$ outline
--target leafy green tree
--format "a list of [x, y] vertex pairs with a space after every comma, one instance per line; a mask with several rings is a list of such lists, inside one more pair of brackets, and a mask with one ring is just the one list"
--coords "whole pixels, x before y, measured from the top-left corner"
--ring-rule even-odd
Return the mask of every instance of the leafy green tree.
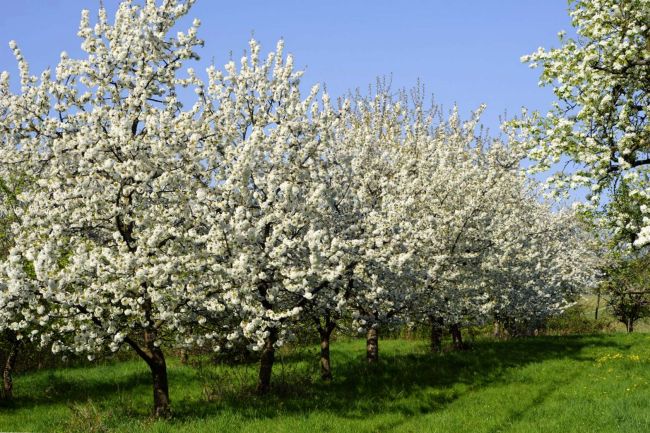
[[608, 306], [615, 317], [625, 325], [628, 333], [633, 332], [635, 322], [650, 314], [650, 254], [645, 256], [621, 261], [618, 265], [609, 270], [607, 279], [603, 285], [604, 291], [608, 299]]

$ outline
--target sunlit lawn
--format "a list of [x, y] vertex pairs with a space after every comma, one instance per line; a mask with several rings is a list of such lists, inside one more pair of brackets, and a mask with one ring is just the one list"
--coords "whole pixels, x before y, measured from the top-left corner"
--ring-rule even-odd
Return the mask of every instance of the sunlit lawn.
[[174, 418], [170, 421], [154, 421], [149, 417], [151, 394], [148, 371], [144, 363], [137, 360], [93, 367], [38, 372], [15, 377], [15, 403], [0, 408], [0, 431], [131, 432], [457, 432], [479, 433], [484, 432], [650, 432], [650, 336], [614, 334], [582, 337], [543, 337], [503, 342], [475, 342], [471, 351], [438, 355], [429, 354], [423, 341], [388, 340], [380, 342], [381, 362], [376, 366], [364, 365], [364, 341], [335, 342], [332, 351], [335, 379], [331, 384], [320, 383], [317, 366], [317, 348], [282, 352], [274, 371], [276, 387], [271, 395], [262, 398], [254, 394], [256, 365], [223, 366], [204, 361], [200, 365], [184, 366], [170, 359], [170, 381]]

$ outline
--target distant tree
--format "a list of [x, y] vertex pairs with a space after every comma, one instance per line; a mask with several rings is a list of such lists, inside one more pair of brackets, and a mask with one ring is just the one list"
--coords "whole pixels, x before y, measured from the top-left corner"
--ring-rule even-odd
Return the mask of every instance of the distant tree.
[[[643, 223], [643, 207], [650, 204], [650, 199], [643, 197], [631, 197], [629, 193], [630, 188], [626, 180], [622, 179], [616, 189], [610, 190], [609, 201], [600, 209], [585, 209], [580, 213], [582, 222], [592, 234], [590, 250], [599, 257], [593, 264], [603, 281], [609, 281], [613, 274], [619, 274], [620, 269], [630, 262], [649, 253], [649, 245], [642, 246], [634, 243], [638, 236], [638, 227]], [[596, 299], [595, 319], [598, 319], [601, 298], [606, 295], [611, 297], [612, 292], [607, 289], [607, 284], [597, 284], [593, 286]], [[607, 217], [607, 215], [617, 215], [616, 219]], [[620, 293], [622, 303], [625, 297]]]
[[628, 333], [633, 332], [635, 323], [640, 319], [646, 317], [650, 314], [650, 254], [640, 257], [621, 260], [617, 265], [608, 271], [602, 289], [607, 299], [607, 304], [612, 313], [619, 321], [625, 325]]

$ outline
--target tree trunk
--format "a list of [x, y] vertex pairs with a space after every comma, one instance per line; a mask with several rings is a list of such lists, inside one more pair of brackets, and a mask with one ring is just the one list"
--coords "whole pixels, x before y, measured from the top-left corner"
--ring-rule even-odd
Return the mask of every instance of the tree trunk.
[[626, 327], [627, 333], [632, 333], [633, 331], [634, 325], [633, 321], [629, 318], [627, 320]]
[[257, 392], [262, 395], [266, 394], [270, 391], [271, 385], [272, 368], [274, 363], [275, 355], [275, 350], [274, 345], [277, 340], [277, 331], [274, 327], [269, 330], [269, 335], [265, 340], [265, 342], [261, 356], [259, 374], [257, 388]]
[[163, 352], [157, 346], [150, 350], [152, 355], [151, 358], [152, 360], [149, 365], [152, 373], [153, 383], [154, 411], [155, 418], [167, 418], [171, 415], [166, 364]]
[[501, 339], [501, 329], [500, 322], [497, 320], [495, 320], [493, 326], [493, 337], [496, 339]]
[[153, 413], [156, 418], [169, 418], [171, 414], [166, 363], [163, 351], [155, 345], [156, 335], [156, 331], [144, 331], [144, 347], [141, 347], [136, 341], [129, 337], [125, 338], [125, 342], [129, 344], [133, 349], [148, 365], [152, 374], [153, 396], [154, 407], [153, 408]]
[[442, 318], [438, 318], [430, 317], [431, 330], [430, 339], [430, 348], [432, 352], [438, 352], [442, 351], [442, 342], [443, 330], [444, 322]]
[[597, 295], [597, 301], [595, 311], [595, 320], [598, 320], [599, 313], [599, 309], [601, 297], [601, 293], [600, 290], [598, 290]]
[[367, 343], [366, 347], [367, 351], [367, 363], [375, 363], [379, 360], [378, 349], [378, 330], [374, 327], [370, 327], [367, 332]]
[[3, 372], [3, 390], [2, 395], [5, 400], [11, 400], [13, 397], [13, 370], [14, 370], [19, 347], [20, 341], [15, 338], [12, 334], [8, 339], [11, 344], [4, 367]]
[[332, 378], [332, 374], [330, 358], [330, 339], [332, 331], [335, 329], [335, 324], [330, 322], [326, 326], [325, 328], [319, 327], [320, 341], [320, 345], [321, 349], [320, 354], [321, 378], [325, 381], [330, 381]]
[[462, 334], [460, 326], [457, 323], [450, 326], [450, 331], [452, 338], [454, 350], [463, 350], [464, 348], [464, 344], [462, 340]]
[[181, 349], [180, 354], [180, 361], [182, 365], [187, 365], [188, 363], [188, 354], [186, 349]]

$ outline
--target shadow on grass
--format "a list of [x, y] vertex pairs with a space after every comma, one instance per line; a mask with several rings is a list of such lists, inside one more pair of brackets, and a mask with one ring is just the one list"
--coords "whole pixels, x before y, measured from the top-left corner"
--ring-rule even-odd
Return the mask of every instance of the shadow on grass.
[[[631, 345], [612, 341], [600, 336], [579, 337], [542, 337], [502, 342], [487, 341], [475, 343], [470, 351], [428, 354], [424, 345], [418, 350], [409, 349], [401, 353], [393, 348], [375, 365], [367, 365], [358, 352], [332, 350], [335, 379], [330, 383], [321, 383], [314, 371], [309, 381], [301, 371], [292, 378], [291, 374], [281, 377], [281, 366], [274, 367], [274, 391], [268, 396], [255, 395], [252, 383], [233, 392], [225, 392], [210, 404], [190, 401], [175, 405], [175, 419], [217, 416], [220, 410], [231, 409], [247, 418], [271, 418], [286, 414], [305, 415], [316, 411], [329, 412], [352, 419], [362, 419], [373, 413], [398, 412], [407, 416], [427, 413], [441, 409], [466, 393], [478, 388], [504, 380], [504, 375], [509, 369], [553, 359], [569, 359], [591, 363], [596, 359], [581, 352], [587, 347], [609, 348], [619, 351], [628, 349]], [[284, 358], [286, 364], [310, 362], [315, 367], [317, 360], [316, 352], [302, 351]]]
[[[0, 409], [22, 409], [61, 403], [70, 404], [91, 401], [100, 401], [110, 399], [116, 395], [130, 392], [140, 388], [150, 392], [151, 384], [151, 377], [144, 362], [141, 371], [123, 372], [113, 376], [109, 367], [103, 366], [97, 368], [105, 368], [107, 374], [94, 376], [90, 378], [81, 376], [83, 370], [92, 371], [92, 367], [72, 368], [68, 371], [50, 369], [36, 373], [30, 379], [29, 389], [21, 389], [21, 381], [16, 385], [18, 389], [12, 401], [0, 401]], [[172, 380], [186, 381], [197, 379], [190, 371], [173, 371]]]
[[[173, 364], [169, 369], [175, 422], [191, 419], [217, 417], [223, 410], [231, 410], [248, 419], [272, 418], [283, 415], [307, 415], [314, 412], [330, 412], [342, 417], [361, 419], [376, 413], [397, 412], [407, 416], [437, 411], [467, 393], [484, 386], [502, 381], [508, 369], [553, 359], [567, 359], [590, 362], [595, 360], [583, 353], [583, 349], [593, 347], [627, 350], [630, 346], [603, 336], [543, 337], [502, 342], [487, 341], [474, 343], [470, 351], [439, 354], [428, 353], [424, 344], [418, 346], [412, 342], [387, 341], [383, 343], [384, 350], [377, 365], [367, 365], [358, 348], [350, 349], [351, 343], [343, 343], [343, 349], [332, 346], [335, 379], [329, 384], [319, 381], [317, 367], [317, 351], [309, 349], [296, 351], [281, 357], [274, 369], [274, 388], [268, 396], [259, 396], [254, 393], [255, 365], [198, 370]], [[67, 381], [65, 376], [53, 373], [48, 381], [49, 392], [18, 398], [10, 407], [24, 408], [64, 401], [71, 403], [92, 400], [105, 406], [125, 391], [150, 393], [150, 375], [144, 372], [121, 373], [118, 377], [99, 377], [86, 381]], [[187, 391], [174, 395], [180, 383], [204, 398], [189, 398]], [[227, 371], [239, 371], [234, 382]], [[29, 389], [32, 393], [37, 391], [36, 384]], [[130, 412], [123, 416], [138, 416]]]

